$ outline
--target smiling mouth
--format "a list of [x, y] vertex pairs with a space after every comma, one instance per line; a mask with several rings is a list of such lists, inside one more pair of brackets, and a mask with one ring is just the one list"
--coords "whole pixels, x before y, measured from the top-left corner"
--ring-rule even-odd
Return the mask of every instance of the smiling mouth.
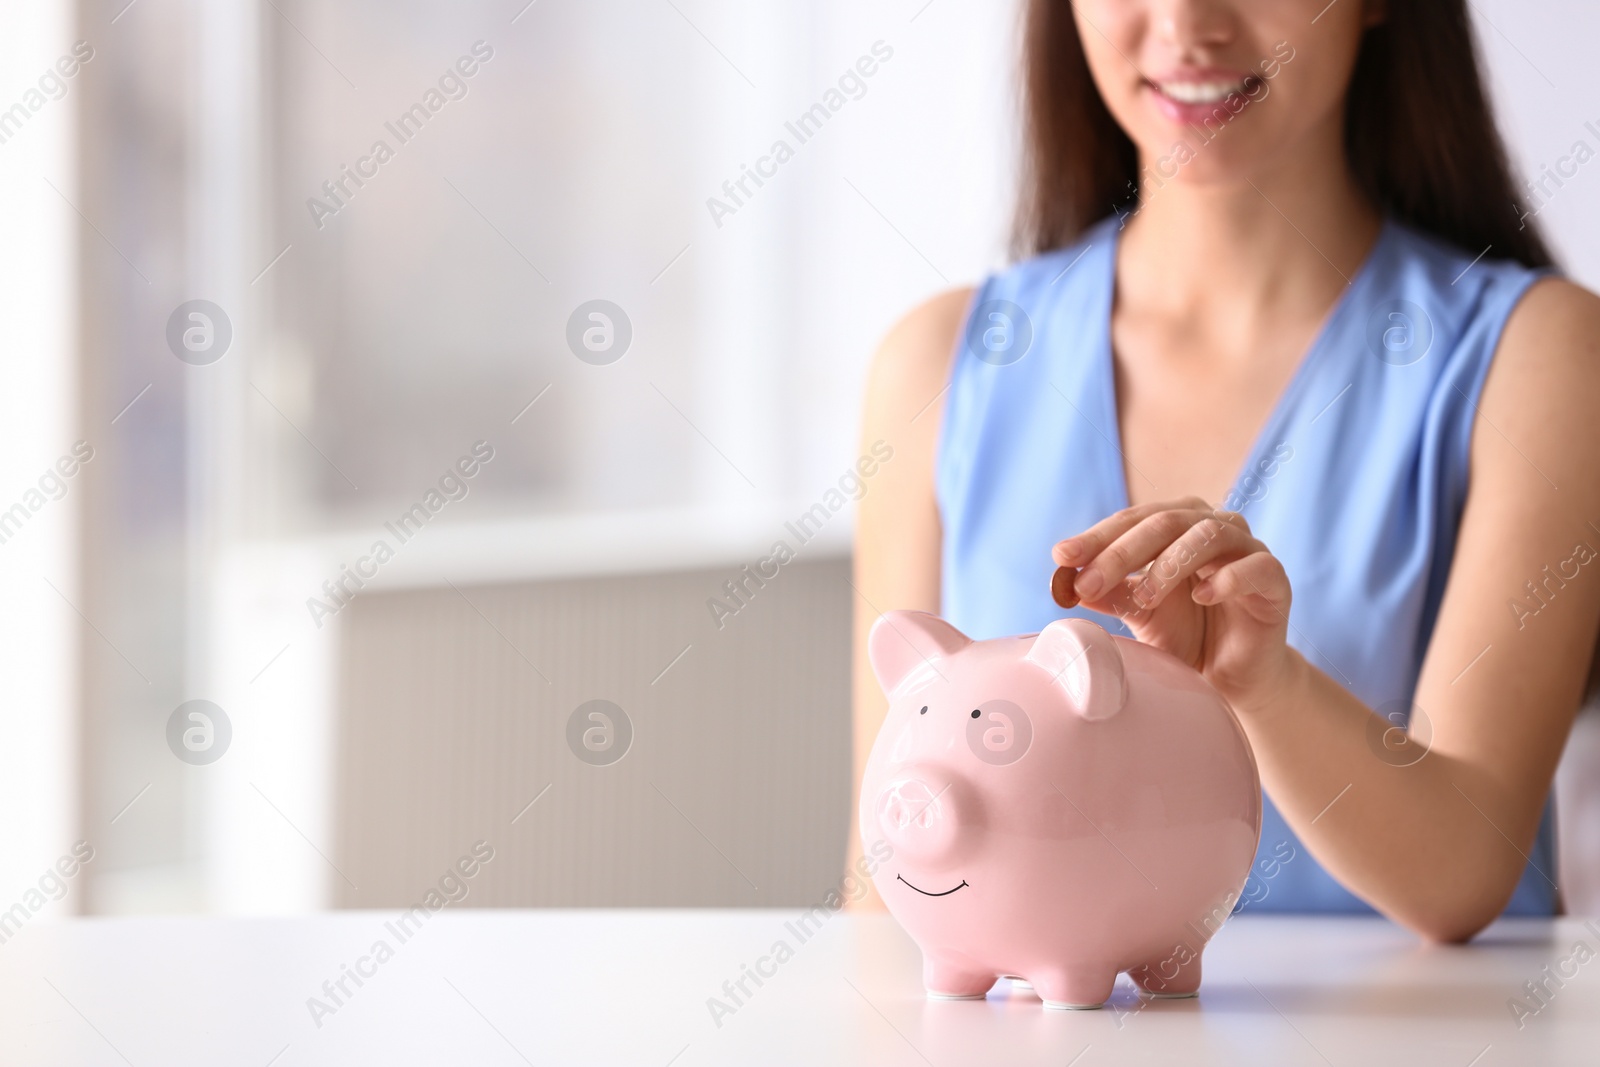
[[1152, 80], [1147, 78], [1142, 83], [1171, 109], [1190, 112], [1202, 112], [1206, 109], [1214, 109], [1237, 95], [1252, 103], [1252, 95], [1262, 83], [1262, 79], [1253, 72], [1232, 78], [1215, 78]]
[[1232, 81], [1214, 80], [1179, 80], [1151, 82], [1154, 88], [1163, 95], [1180, 104], [1191, 105], [1220, 103], [1235, 94], [1245, 94], [1257, 79], [1252, 74]]
[[947, 896], [968, 885], [968, 883], [964, 880], [958, 885], [952, 889], [941, 892], [930, 892], [921, 889], [913, 885], [897, 873], [896, 878], [918, 893], [932, 897], [940, 897]]

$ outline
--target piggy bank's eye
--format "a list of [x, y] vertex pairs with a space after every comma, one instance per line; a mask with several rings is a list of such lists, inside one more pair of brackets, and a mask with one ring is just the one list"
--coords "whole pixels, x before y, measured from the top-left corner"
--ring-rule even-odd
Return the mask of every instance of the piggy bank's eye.
[[928, 706], [923, 706], [920, 710], [919, 714], [925, 714], [929, 711]]
[[980, 718], [981, 714], [980, 710], [974, 709], [971, 714], [971, 717], [975, 719]]

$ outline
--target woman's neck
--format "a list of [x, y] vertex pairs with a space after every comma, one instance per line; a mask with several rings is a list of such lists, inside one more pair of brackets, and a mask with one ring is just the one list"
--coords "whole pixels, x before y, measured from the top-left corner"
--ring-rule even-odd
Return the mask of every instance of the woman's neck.
[[1217, 306], [1219, 293], [1226, 293], [1234, 306], [1261, 308], [1283, 302], [1316, 301], [1332, 287], [1342, 288], [1356, 272], [1376, 238], [1381, 218], [1357, 187], [1334, 136], [1323, 149], [1288, 152], [1280, 164], [1237, 179], [1200, 183], [1181, 174], [1157, 189], [1144, 188], [1139, 209], [1128, 221], [1121, 239], [1117, 277], [1119, 295], [1146, 308], [1186, 317]]

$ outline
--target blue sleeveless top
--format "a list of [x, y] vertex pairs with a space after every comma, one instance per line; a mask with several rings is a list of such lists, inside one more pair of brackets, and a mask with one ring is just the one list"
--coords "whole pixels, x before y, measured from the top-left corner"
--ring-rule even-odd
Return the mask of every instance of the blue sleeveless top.
[[[1392, 723], [1405, 724], [1452, 560], [1468, 484], [1469, 447], [1477, 399], [1508, 314], [1538, 274], [1515, 263], [1481, 259], [1391, 220], [1325, 322], [1260, 432], [1223, 507], [1240, 512], [1284, 565], [1294, 593], [1287, 641], [1311, 662]], [[1048, 595], [1051, 546], [1128, 505], [1109, 337], [1118, 221], [1112, 217], [1089, 229], [1076, 245], [1025, 261], [988, 277], [975, 295], [953, 365], [937, 452], [936, 493], [942, 524], [942, 615], [974, 639], [1033, 632], [1068, 614], [1091, 618], [1114, 633], [1132, 636], [1121, 620], [1081, 608], [1064, 612]], [[1334, 880], [1295, 836], [1268, 797], [1256, 864], [1240, 903], [1253, 911], [1373, 913], [1373, 909]], [[1550, 915], [1555, 911], [1553, 819], [1548, 801], [1533, 851], [1505, 914]], [[1378, 722], [1368, 736], [1376, 758], [1402, 764], [1415, 760], [1416, 747], [1392, 747]]]

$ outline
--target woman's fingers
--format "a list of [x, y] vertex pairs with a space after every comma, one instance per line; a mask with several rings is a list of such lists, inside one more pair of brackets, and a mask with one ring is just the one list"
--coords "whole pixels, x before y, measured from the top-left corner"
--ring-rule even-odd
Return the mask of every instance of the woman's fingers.
[[1130, 594], [1141, 609], [1154, 609], [1180, 584], [1196, 574], [1202, 568], [1235, 560], [1254, 552], [1264, 551], [1265, 547], [1238, 525], [1207, 515], [1193, 522], [1160, 550], [1142, 577], [1132, 585]]
[[1084, 531], [1058, 543], [1053, 547], [1052, 556], [1057, 565], [1081, 567], [1093, 559], [1109, 545], [1150, 515], [1169, 510], [1211, 511], [1210, 506], [1195, 496], [1182, 500], [1153, 503], [1127, 508], [1112, 514]]
[[1192, 597], [1198, 604], [1212, 605], [1234, 600], [1261, 624], [1287, 623], [1292, 597], [1291, 586], [1281, 562], [1263, 548], [1221, 566], [1209, 577], [1194, 587]]
[[1201, 523], [1209, 529], [1224, 529], [1239, 533], [1237, 526], [1210, 517], [1209, 510], [1167, 508], [1147, 514], [1099, 550], [1081, 569], [1076, 582], [1076, 592], [1084, 600], [1096, 598], [1115, 586], [1122, 578], [1151, 564], [1167, 549]]

